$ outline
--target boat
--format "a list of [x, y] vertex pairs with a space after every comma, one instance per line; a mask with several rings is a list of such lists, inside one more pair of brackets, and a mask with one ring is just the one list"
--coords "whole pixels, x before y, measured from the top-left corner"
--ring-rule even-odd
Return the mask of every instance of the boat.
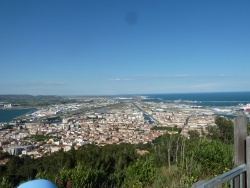
[[240, 109], [241, 110], [246, 111], [250, 111], [250, 103], [246, 104], [245, 106], [241, 106]]

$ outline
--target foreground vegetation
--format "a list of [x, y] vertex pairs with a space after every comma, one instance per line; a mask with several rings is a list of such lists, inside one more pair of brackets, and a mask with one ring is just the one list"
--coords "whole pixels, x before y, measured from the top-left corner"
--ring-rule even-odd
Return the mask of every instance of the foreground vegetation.
[[131, 144], [109, 145], [101, 147], [93, 145], [86, 146], [76, 150], [73, 148], [68, 152], [61, 151], [38, 159], [33, 159], [28, 156], [23, 156], [22, 158], [11, 156], [5, 153], [0, 155], [0, 160], [6, 158], [11, 158], [8, 163], [0, 166], [0, 187], [15, 187], [21, 183], [32, 179], [41, 178], [49, 179], [60, 187], [74, 188], [83, 187], [166, 187], [189, 187], [198, 180], [211, 178], [232, 168], [233, 152], [233, 122], [224, 118], [218, 117], [216, 120], [217, 127], [211, 127], [208, 134], [203, 134], [203, 137], [199, 137], [195, 131], [190, 132], [190, 139], [185, 138], [179, 134], [166, 134], [155, 140], [153, 143], [132, 145]]

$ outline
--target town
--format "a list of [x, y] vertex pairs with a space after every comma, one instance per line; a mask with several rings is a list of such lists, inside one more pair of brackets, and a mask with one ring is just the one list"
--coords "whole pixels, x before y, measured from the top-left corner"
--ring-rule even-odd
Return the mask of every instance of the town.
[[18, 118], [10, 122], [0, 124], [0, 148], [3, 152], [7, 152], [15, 156], [29, 155], [35, 158], [41, 157], [60, 150], [68, 151], [73, 147], [77, 149], [82, 146], [93, 144], [100, 146], [111, 144], [129, 143], [133, 144], [144, 143], [151, 143], [155, 138], [159, 137], [167, 132], [170, 134], [175, 134], [179, 133], [188, 138], [189, 136], [188, 131], [196, 131], [201, 134], [206, 133], [208, 126], [215, 126], [215, 117], [214, 110], [209, 108], [204, 108], [197, 106], [193, 106], [176, 101], [164, 103], [148, 102], [144, 102], [139, 98], [116, 98], [94, 97], [92, 98], [82, 98], [77, 100], [81, 102], [76, 103], [53, 105], [47, 107], [39, 108], [34, 112]]

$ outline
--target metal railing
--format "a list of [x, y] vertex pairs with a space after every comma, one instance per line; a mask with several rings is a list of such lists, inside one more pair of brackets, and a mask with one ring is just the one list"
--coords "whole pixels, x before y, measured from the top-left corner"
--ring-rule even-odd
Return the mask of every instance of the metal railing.
[[244, 187], [250, 188], [250, 136], [247, 136], [247, 117], [244, 115], [241, 116], [239, 116], [234, 119], [234, 164], [235, 168], [231, 169], [231, 170], [216, 177], [208, 181], [200, 181], [194, 184], [193, 184], [192, 188], [222, 188], [224, 182], [229, 182], [230, 188], [246, 188]]
[[240, 188], [242, 188], [244, 183], [243, 182], [243, 173], [245, 173], [247, 169], [247, 168], [246, 164], [243, 164], [237, 167], [231, 170], [212, 179], [206, 182], [199, 182], [195, 185], [193, 185], [193, 187], [198, 188], [221, 188], [223, 183], [230, 181], [230, 187], [234, 187], [234, 179], [238, 177], [240, 178], [239, 185]]

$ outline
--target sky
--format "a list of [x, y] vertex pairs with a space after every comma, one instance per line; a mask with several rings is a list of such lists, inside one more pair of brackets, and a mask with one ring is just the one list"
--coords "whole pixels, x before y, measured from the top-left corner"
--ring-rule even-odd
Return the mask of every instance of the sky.
[[62, 95], [107, 95], [130, 94], [179, 93], [213, 92], [250, 91], [250, 1], [246, 0], [233, 1], [227, 0], [88, 0], [0, 0], [0, 94]]

